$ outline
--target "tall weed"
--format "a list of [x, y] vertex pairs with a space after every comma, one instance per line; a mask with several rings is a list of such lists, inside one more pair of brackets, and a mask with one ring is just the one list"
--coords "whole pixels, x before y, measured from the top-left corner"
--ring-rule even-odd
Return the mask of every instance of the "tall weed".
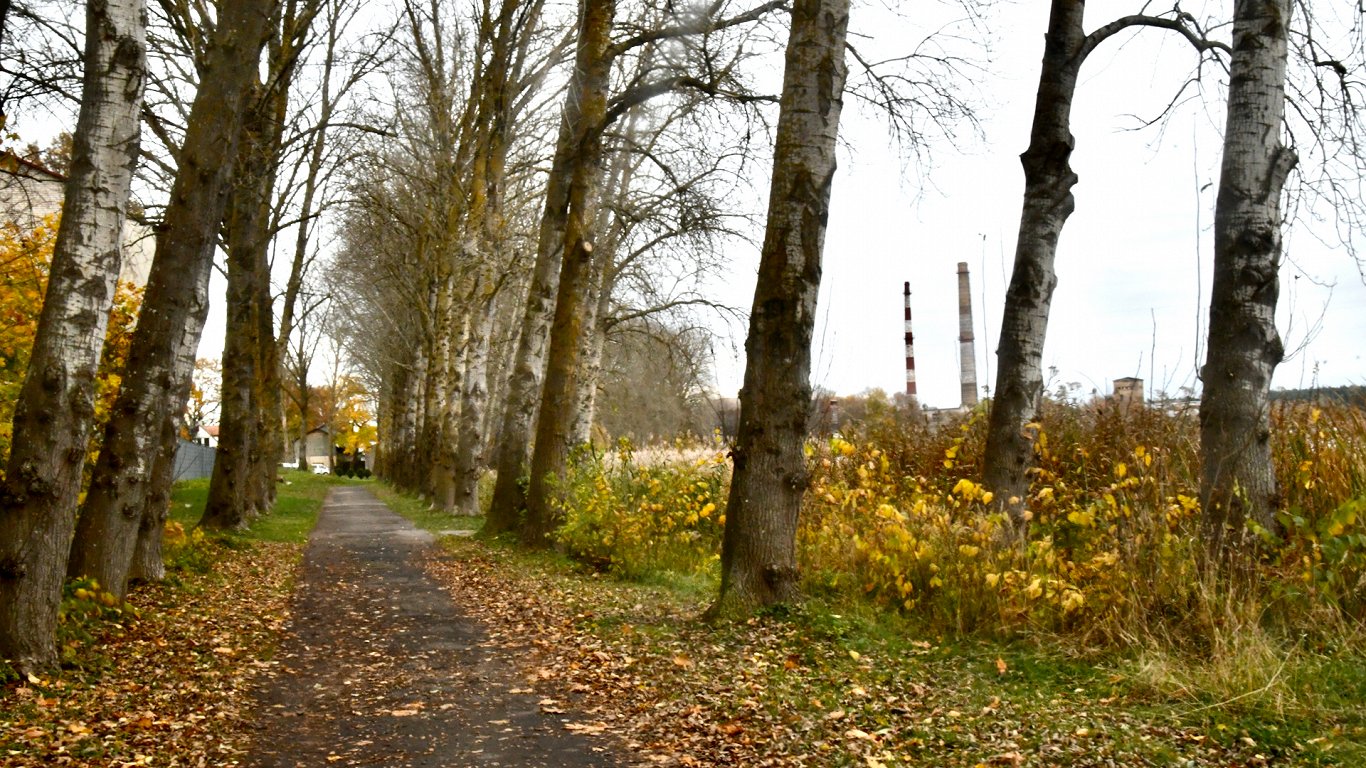
[[[833, 599], [866, 601], [922, 619], [933, 632], [1002, 634], [1043, 633], [1068, 636], [1087, 646], [1183, 647], [1199, 653], [1245, 648], [1250, 626], [1290, 638], [1339, 637], [1366, 617], [1366, 415], [1352, 407], [1278, 403], [1273, 410], [1273, 450], [1283, 498], [1283, 534], [1269, 538], [1250, 589], [1236, 593], [1204, 583], [1199, 576], [1200, 535], [1198, 421], [1194, 411], [1171, 414], [1155, 408], [1122, 411], [1107, 403], [1079, 404], [1048, 400], [1031, 429], [1036, 461], [1025, 505], [1030, 522], [1025, 539], [1007, 535], [992, 494], [977, 483], [985, 442], [986, 410], [929, 421], [922, 411], [871, 402], [860, 420], [806, 446], [812, 481], [799, 524], [799, 556], [808, 591]], [[570, 554], [632, 579], [654, 571], [713, 572], [719, 551], [729, 467], [718, 439], [682, 459], [680, 444], [645, 460], [625, 441], [612, 453], [581, 452], [573, 461], [559, 501], [566, 521], [558, 536]]]
[[716, 569], [730, 472], [725, 453], [718, 439], [701, 446], [692, 440], [676, 444], [671, 460], [656, 457], [651, 461], [639, 461], [629, 440], [621, 439], [611, 454], [585, 447], [574, 454], [558, 501], [565, 522], [556, 534], [561, 545], [574, 557], [627, 578], [639, 578], [652, 572], [701, 573]]

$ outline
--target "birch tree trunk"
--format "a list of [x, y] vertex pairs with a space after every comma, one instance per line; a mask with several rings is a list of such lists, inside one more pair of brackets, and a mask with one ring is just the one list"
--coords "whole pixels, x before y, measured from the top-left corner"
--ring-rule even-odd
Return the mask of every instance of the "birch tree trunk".
[[419, 438], [423, 433], [423, 418], [424, 408], [422, 399], [429, 362], [426, 355], [419, 352], [410, 368], [406, 371], [403, 404], [401, 452], [397, 458], [400, 466], [398, 485], [410, 491], [421, 491], [424, 478], [421, 469]]
[[[575, 388], [574, 421], [571, 431], [571, 444], [577, 445], [591, 442], [611, 301], [619, 268], [620, 252], [624, 245], [624, 234], [632, 225], [619, 217], [619, 212], [628, 208], [632, 181], [642, 160], [632, 152], [639, 130], [641, 110], [633, 110], [628, 115], [613, 154], [612, 169], [597, 212], [596, 230], [598, 247], [588, 296], [578, 380]], [[639, 66], [643, 72], [652, 64], [654, 56], [645, 56]]]
[[28, 369], [14, 413], [12, 449], [0, 494], [0, 658], [10, 659], [24, 672], [51, 669], [57, 661], [54, 637], [88, 438], [94, 416], [93, 387], [121, 262], [121, 240], [132, 176], [139, 154], [141, 108], [146, 71], [146, 12], [143, 0], [110, 0], [87, 3], [82, 102], [73, 142], [72, 160], [47, 290]]
[[208, 283], [240, 133], [245, 97], [256, 76], [256, 63], [266, 35], [266, 21], [276, 0], [246, 0], [226, 4], [206, 55], [205, 73], [191, 108], [177, 174], [157, 238], [156, 251], [123, 382], [106, 429], [103, 446], [82, 517], [92, 516], [91, 529], [73, 544], [81, 549], [103, 540], [121, 542], [121, 551], [108, 550], [86, 562], [98, 562], [107, 588], [124, 587], [137, 528], [148, 503], [148, 480], [154, 466], [144, 458], [158, 454], [165, 420], [177, 416], [185, 405], [195, 356], [208, 309]]
[[466, 364], [471, 331], [471, 318], [469, 308], [462, 304], [456, 311], [456, 316], [451, 320], [454, 334], [450, 344], [447, 380], [447, 392], [440, 425], [440, 442], [437, 452], [436, 485], [434, 489], [434, 501], [444, 512], [453, 513], [456, 507], [458, 455], [460, 439], [459, 428], [464, 408], [463, 396], [467, 372]]
[[768, 217], [746, 347], [747, 358], [733, 476], [727, 507], [721, 558], [722, 577], [718, 599], [709, 612], [712, 616], [790, 601], [798, 596], [796, 541], [798, 514], [808, 478], [802, 449], [810, 407], [810, 349], [821, 270], [822, 252], [836, 162], [836, 144], [846, 72], [844, 57], [850, 0], [795, 0], [793, 7], [774, 157]]
[[467, 235], [476, 245], [476, 252], [466, 254], [470, 263], [476, 264], [473, 289], [467, 300], [471, 330], [464, 353], [464, 374], [457, 445], [453, 463], [454, 511], [467, 516], [479, 516], [478, 482], [484, 468], [489, 394], [489, 364], [499, 297], [504, 283], [497, 272], [506, 262], [507, 249], [504, 204], [508, 150], [515, 134], [519, 108], [512, 95], [525, 80], [528, 48], [535, 28], [539, 25], [542, 2], [522, 3], [507, 0], [494, 18], [486, 5], [483, 28], [487, 30], [488, 64], [477, 73], [472, 124], [466, 138], [470, 150], [470, 191], [465, 226]]
[[570, 445], [582, 445], [592, 442], [592, 430], [595, 419], [596, 401], [601, 373], [606, 334], [606, 315], [609, 309], [611, 286], [607, 278], [610, 268], [607, 262], [614, 253], [614, 245], [609, 245], [612, 251], [600, 254], [595, 261], [591, 283], [585, 305], [584, 330], [581, 345], [579, 371], [574, 392]]
[[1208, 356], [1201, 373], [1203, 388], [1200, 410], [1201, 442], [1201, 497], [1206, 555], [1217, 568], [1252, 558], [1257, 539], [1249, 522], [1276, 533], [1278, 494], [1270, 447], [1269, 390], [1274, 370], [1283, 357], [1283, 347], [1275, 323], [1282, 244], [1281, 194], [1286, 178], [1296, 162], [1296, 154], [1282, 143], [1290, 0], [1236, 0], [1225, 137], [1215, 217], [1215, 261], [1209, 320]]
[[432, 504], [440, 503], [448, 483], [448, 470], [445, 459], [448, 454], [445, 438], [445, 416], [452, 393], [450, 382], [454, 323], [454, 279], [445, 265], [440, 268], [432, 304], [432, 335], [429, 341], [429, 363], [424, 383], [424, 427], [420, 441], [421, 465], [425, 478], [423, 494]]

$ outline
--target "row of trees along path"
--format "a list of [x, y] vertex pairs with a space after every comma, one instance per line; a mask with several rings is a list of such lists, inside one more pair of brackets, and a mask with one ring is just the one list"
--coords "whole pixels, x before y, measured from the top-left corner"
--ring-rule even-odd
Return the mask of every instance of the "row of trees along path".
[[[543, 0], [485, 2], [469, 26], [441, 4], [404, 0], [393, 30], [370, 41], [396, 52], [405, 103], [368, 150], [341, 151], [336, 165], [355, 175], [340, 258], [357, 258], [347, 314], [368, 318], [352, 338], [380, 392], [381, 475], [451, 511], [475, 512], [475, 483], [486, 464], [498, 465], [487, 529], [547, 547], [562, 519], [550, 495], [591, 418], [596, 312], [612, 273], [636, 254], [615, 254], [609, 228], [635, 216], [602, 206], [648, 175], [617, 152], [662, 159], [667, 127], [709, 110], [778, 102], [769, 207], [746, 345], [747, 358], [716, 612], [743, 612], [796, 596], [796, 522], [807, 480], [801, 448], [810, 405], [810, 346], [848, 63], [856, 60], [896, 126], [911, 127], [924, 102], [896, 87], [917, 77], [884, 77], [847, 45], [850, 0], [706, 4], [682, 14], [668, 1], [644, 10], [611, 0], [581, 0], [554, 30]], [[284, 146], [303, 146], [306, 200], [317, 187], [325, 124], [287, 140], [282, 125], [303, 47], [322, 25], [330, 62], [342, 20], [363, 6], [349, 0], [243, 0], [155, 5], [182, 39], [196, 97], [174, 132], [144, 104], [144, 85], [160, 73], [148, 65], [147, 8], [141, 0], [92, 0], [87, 7], [82, 99], [48, 292], [14, 421], [13, 446], [0, 489], [0, 653], [26, 672], [56, 666], [55, 627], [64, 575], [90, 575], [121, 597], [133, 567], [156, 579], [177, 413], [186, 400], [216, 244], [229, 253], [231, 357], [225, 359], [222, 446], [204, 526], [236, 529], [270, 508], [281, 447], [280, 359], [300, 296], [301, 231], [277, 339], [265, 256], [283, 218], [277, 185]], [[1297, 157], [1284, 143], [1287, 46], [1295, 5], [1286, 0], [1240, 0], [1233, 4], [1231, 44], [1213, 43], [1179, 6], [1158, 15], [1133, 15], [1084, 33], [1082, 1], [1053, 1], [1031, 137], [1015, 267], [1007, 297], [983, 480], [1020, 524], [1031, 456], [1028, 435], [1041, 395], [1039, 360], [1053, 288], [1055, 247], [1072, 205], [1070, 106], [1080, 68], [1093, 49], [1122, 30], [1143, 27], [1179, 33], [1206, 59], [1229, 66], [1228, 124], [1215, 220], [1215, 270], [1201, 418], [1205, 536], [1215, 576], [1255, 554], [1247, 520], [1274, 531], [1276, 488], [1267, 450], [1267, 388], [1283, 352], [1274, 321], [1281, 256], [1281, 188]], [[175, 164], [160, 164], [169, 194], [156, 229], [156, 255], [119, 397], [107, 426], [84, 509], [78, 509], [87, 440], [95, 422], [91, 387], [120, 260], [118, 232], [125, 217], [144, 119]], [[753, 93], [740, 75], [761, 24], [786, 25], [785, 72], [780, 95]], [[505, 376], [492, 375], [490, 343], [498, 313], [514, 318], [502, 325]], [[570, 60], [565, 92], [535, 97], [551, 71]], [[532, 137], [532, 106], [560, 103], [549, 128]], [[1346, 72], [1310, 39], [1307, 55], [1316, 71]], [[341, 86], [324, 70], [320, 97], [324, 124]], [[664, 195], [686, 201], [686, 219], [707, 206], [694, 186]], [[448, 59], [467, 26], [472, 55]], [[393, 343], [360, 349], [367, 328]], [[691, 157], [712, 148], [674, 136]], [[491, 413], [493, 387], [501, 388], [502, 419]], [[301, 228], [319, 214], [305, 209]]]

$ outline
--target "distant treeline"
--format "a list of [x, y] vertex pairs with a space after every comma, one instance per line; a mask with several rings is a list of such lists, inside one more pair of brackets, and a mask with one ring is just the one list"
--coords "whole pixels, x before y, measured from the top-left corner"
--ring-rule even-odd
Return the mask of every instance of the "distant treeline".
[[1327, 401], [1338, 402], [1359, 407], [1366, 407], [1366, 386], [1356, 385], [1348, 386], [1285, 390], [1273, 390], [1270, 394], [1272, 400], [1295, 401]]

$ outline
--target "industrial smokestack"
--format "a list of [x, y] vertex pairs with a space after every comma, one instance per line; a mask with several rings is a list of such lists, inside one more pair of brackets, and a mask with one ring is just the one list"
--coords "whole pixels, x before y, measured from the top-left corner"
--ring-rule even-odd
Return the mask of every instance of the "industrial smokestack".
[[911, 313], [911, 294], [909, 282], [904, 282], [904, 324], [906, 395], [914, 402], [917, 396], [917, 389], [915, 373], [913, 339]]
[[961, 401], [963, 408], [972, 408], [978, 404], [977, 384], [975, 366], [975, 352], [968, 266], [966, 262], [959, 262], [957, 271], [960, 314], [960, 338]]

